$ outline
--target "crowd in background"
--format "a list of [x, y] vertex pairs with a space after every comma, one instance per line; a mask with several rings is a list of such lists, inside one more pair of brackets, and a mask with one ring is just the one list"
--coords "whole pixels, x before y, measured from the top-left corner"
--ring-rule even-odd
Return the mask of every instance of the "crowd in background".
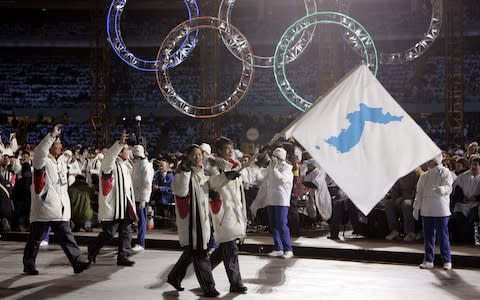
[[[293, 234], [300, 234], [303, 229], [329, 228], [331, 239], [339, 239], [347, 224], [351, 225], [355, 234], [372, 238], [384, 238], [391, 240], [413, 241], [422, 239], [421, 222], [415, 221], [412, 215], [418, 179], [429, 168], [425, 164], [399, 180], [385, 197], [368, 216], [362, 214], [341, 190], [306, 152], [302, 153], [294, 143], [284, 142], [281, 146], [287, 151], [286, 160], [293, 168], [293, 187], [289, 204], [289, 225]], [[449, 170], [455, 180], [452, 186], [451, 198], [450, 237], [453, 242], [472, 243], [474, 238], [474, 225], [478, 220], [478, 208], [480, 193], [479, 147], [476, 142], [444, 152], [442, 163]], [[60, 159], [68, 163], [68, 181], [72, 204], [72, 225], [75, 231], [82, 230], [89, 231], [99, 223], [96, 215], [98, 210], [99, 172], [106, 149], [84, 148], [77, 146], [70, 149], [67, 145]], [[10, 183], [14, 212], [8, 221], [4, 220], [4, 228], [23, 231], [28, 230], [30, 202], [29, 194], [32, 177], [31, 162], [34, 148], [30, 145], [18, 145], [15, 134], [11, 134], [1, 145], [2, 161], [0, 169], [4, 182]], [[175, 206], [170, 184], [175, 176], [177, 165], [183, 156], [181, 147], [174, 153], [166, 153], [150, 157], [150, 162], [154, 168], [149, 215], [156, 227], [171, 226], [175, 215]], [[260, 209], [256, 214], [248, 214], [248, 230], [252, 232], [264, 231], [269, 229], [268, 214]], [[259, 184], [256, 179], [254, 170], [242, 175], [247, 203], [249, 207], [257, 195]], [[234, 157], [245, 164], [259, 149], [254, 147], [242, 152], [238, 148], [234, 152]], [[81, 202], [73, 203], [80, 188], [89, 191]], [[198, 135], [192, 134], [192, 142], [198, 142]], [[259, 162], [259, 169], [266, 162]], [[68, 141], [66, 129], [63, 135]]]

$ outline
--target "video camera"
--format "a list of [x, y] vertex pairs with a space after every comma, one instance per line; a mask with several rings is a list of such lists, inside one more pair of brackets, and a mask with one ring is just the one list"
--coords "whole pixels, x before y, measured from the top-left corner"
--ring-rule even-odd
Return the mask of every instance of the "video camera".
[[123, 129], [125, 130], [128, 135], [128, 139], [127, 141], [128, 145], [133, 146], [133, 145], [144, 144], [142, 143], [144, 139], [141, 132], [141, 117], [142, 116], [138, 115], [134, 117], [123, 117], [122, 120]]

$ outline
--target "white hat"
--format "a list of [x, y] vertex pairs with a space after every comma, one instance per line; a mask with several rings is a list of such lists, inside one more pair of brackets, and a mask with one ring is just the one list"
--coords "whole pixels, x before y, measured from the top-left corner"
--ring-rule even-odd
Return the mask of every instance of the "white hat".
[[203, 144], [200, 144], [199, 148], [203, 151], [201, 152], [206, 152], [209, 156], [211, 153], [211, 147], [210, 145], [206, 143], [201, 143]]
[[455, 151], [455, 155], [460, 156], [462, 156], [463, 158], [464, 154], [464, 151], [460, 149], [459, 149]]
[[443, 159], [443, 155], [441, 152], [439, 155], [435, 156], [432, 160], [439, 165], [442, 164]]
[[63, 152], [64, 157], [65, 156], [69, 156], [72, 157], [73, 155], [72, 151], [71, 150], [67, 150]]
[[136, 157], [145, 158], [145, 154], [144, 147], [141, 145], [135, 145], [133, 148], [132, 153], [134, 157]]
[[287, 153], [285, 149], [281, 148], [277, 148], [273, 151], [272, 156], [276, 156], [278, 159], [282, 160], [286, 160], [286, 157]]
[[14, 156], [13, 152], [10, 148], [6, 148], [6, 150], [5, 148], [2, 154], [2, 156], [7, 156], [12, 157]]
[[308, 159], [310, 160], [306, 160], [305, 163], [308, 165], [314, 166], [316, 168], [320, 168], [320, 166], [317, 161], [313, 159]]
[[240, 150], [236, 149], [234, 149], [234, 156], [236, 159], [240, 159], [243, 158], [243, 154]]
[[98, 153], [96, 156], [97, 159], [102, 160], [104, 159], [104, 154], [102, 153]]

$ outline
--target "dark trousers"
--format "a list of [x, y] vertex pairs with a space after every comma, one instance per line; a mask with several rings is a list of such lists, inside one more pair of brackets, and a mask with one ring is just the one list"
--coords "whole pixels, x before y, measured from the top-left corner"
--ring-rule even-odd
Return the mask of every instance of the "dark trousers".
[[88, 247], [88, 252], [90, 255], [95, 257], [103, 246], [111, 241], [118, 230], [119, 236], [118, 253], [117, 260], [126, 259], [131, 253], [131, 225], [130, 221], [124, 220], [119, 221], [105, 221], [101, 223], [102, 228], [102, 232], [98, 236], [96, 240]]
[[440, 250], [443, 263], [451, 262], [451, 252], [449, 238], [448, 227], [449, 217], [422, 217], [423, 225], [424, 236], [425, 256], [424, 260], [428, 262], [434, 262], [435, 244], [437, 238], [440, 246]]
[[193, 262], [195, 273], [200, 286], [204, 292], [207, 292], [214, 289], [215, 285], [212, 273], [212, 268], [209, 259], [205, 250], [194, 250], [188, 246], [184, 248], [182, 254], [168, 275], [168, 281], [172, 282], [181, 283], [185, 276], [188, 266]]
[[146, 207], [143, 208], [143, 209], [139, 207], [141, 203], [137, 202], [136, 205], [136, 209], [138, 217], [138, 223], [137, 221], [138, 227], [137, 244], [145, 248], [145, 239], [147, 228], [147, 218]]
[[238, 255], [239, 249], [236, 240], [227, 242], [220, 243], [218, 248], [211, 254], [210, 258], [212, 269], [213, 269], [217, 266], [223, 261], [226, 272], [231, 286], [243, 286], [239, 266]]
[[478, 207], [473, 207], [475, 208], [470, 209], [468, 216], [466, 216], [461, 212], [457, 212], [451, 215], [450, 220], [449, 229], [452, 234], [452, 238], [453, 242], [464, 243], [472, 243], [474, 234], [474, 224], [478, 219]]
[[66, 255], [71, 265], [74, 266], [78, 262], [87, 260], [81, 257], [79, 248], [70, 229], [69, 222], [65, 221], [52, 221], [50, 222], [35, 222], [31, 223], [30, 232], [24, 251], [23, 262], [25, 268], [35, 268], [35, 262], [38, 252], [40, 243], [44, 237], [44, 234], [49, 230], [49, 226], [51, 227], [58, 241]]

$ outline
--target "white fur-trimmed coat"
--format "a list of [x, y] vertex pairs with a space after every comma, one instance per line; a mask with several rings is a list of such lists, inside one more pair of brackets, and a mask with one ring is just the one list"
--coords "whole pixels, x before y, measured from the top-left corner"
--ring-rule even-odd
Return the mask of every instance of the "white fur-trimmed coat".
[[65, 221], [69, 221], [71, 217], [71, 210], [70, 199], [68, 194], [67, 173], [67, 164], [62, 160], [58, 160], [49, 154], [49, 150], [57, 138], [48, 133], [37, 146], [34, 151], [33, 163], [34, 173], [31, 189], [31, 203], [30, 222]]
[[[209, 190], [208, 177], [205, 176], [203, 168], [197, 168], [192, 166], [192, 172], [177, 172], [172, 184], [172, 190], [175, 197], [177, 230], [179, 238], [179, 242], [182, 247], [189, 246], [190, 238], [190, 234], [192, 235], [193, 249], [199, 249], [199, 245], [196, 245], [197, 241], [197, 235], [196, 218], [200, 218], [201, 229], [202, 229], [203, 244], [200, 249], [206, 250], [211, 233], [211, 225], [208, 213], [209, 199]], [[195, 226], [192, 226], [192, 232], [190, 232], [190, 218]], [[192, 210], [194, 212], [198, 209], [198, 214], [195, 213], [190, 216]]]
[[245, 238], [246, 234], [246, 203], [243, 184], [241, 177], [231, 180], [227, 179], [223, 172], [240, 169], [240, 163], [234, 159], [227, 161], [218, 157], [216, 159], [216, 166], [211, 169], [211, 173], [210, 184], [211, 188], [219, 193], [220, 199], [216, 201], [211, 201], [210, 209], [214, 230], [214, 238], [217, 243], [227, 242], [232, 240]]
[[129, 219], [135, 222], [138, 218], [136, 214], [135, 203], [131, 171], [131, 167], [128, 166], [130, 163], [119, 158], [118, 155], [125, 146], [117, 142], [110, 147], [105, 155], [101, 168], [100, 184], [99, 189], [99, 208], [98, 217], [100, 221], [105, 221], [124, 220]]

